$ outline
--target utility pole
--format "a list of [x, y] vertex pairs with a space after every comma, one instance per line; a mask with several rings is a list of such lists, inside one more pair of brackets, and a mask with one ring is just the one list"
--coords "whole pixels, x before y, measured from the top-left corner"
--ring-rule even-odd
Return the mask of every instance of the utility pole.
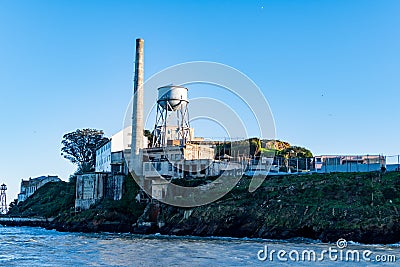
[[7, 208], [6, 195], [7, 186], [3, 183], [0, 187], [0, 213], [3, 214], [7, 214], [8, 210]]

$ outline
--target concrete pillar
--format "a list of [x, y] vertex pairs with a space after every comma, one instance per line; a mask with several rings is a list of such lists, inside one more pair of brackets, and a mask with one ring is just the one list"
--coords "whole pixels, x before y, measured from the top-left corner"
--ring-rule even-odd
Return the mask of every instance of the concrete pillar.
[[130, 169], [131, 173], [133, 171], [137, 175], [142, 175], [142, 158], [144, 121], [143, 119], [144, 115], [143, 98], [143, 91], [144, 69], [144, 39], [136, 39], [136, 51], [135, 64], [134, 87], [133, 107], [132, 116], [132, 137], [131, 150]]

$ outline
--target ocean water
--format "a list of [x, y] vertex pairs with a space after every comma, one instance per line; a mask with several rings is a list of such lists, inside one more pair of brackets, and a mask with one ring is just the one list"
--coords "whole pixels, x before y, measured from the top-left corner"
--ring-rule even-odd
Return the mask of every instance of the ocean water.
[[[301, 239], [293, 240], [273, 240], [221, 238], [176, 237], [157, 235], [144, 235], [101, 233], [64, 233], [32, 227], [0, 227], [0, 266], [308, 266], [312, 265], [317, 266], [398, 266], [400, 261], [400, 244], [384, 245], [365, 245], [349, 242], [342, 241], [338, 244], [334, 243], [330, 244], [322, 243], [317, 241]], [[312, 256], [313, 251], [316, 255], [315, 260]], [[277, 251], [281, 251], [280, 259]], [[357, 254], [361, 257], [357, 262]], [[322, 254], [324, 250], [328, 251]]]

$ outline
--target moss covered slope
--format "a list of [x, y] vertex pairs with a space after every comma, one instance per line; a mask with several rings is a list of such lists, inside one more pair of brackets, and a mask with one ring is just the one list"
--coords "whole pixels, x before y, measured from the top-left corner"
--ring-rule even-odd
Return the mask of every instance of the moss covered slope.
[[206, 206], [189, 209], [176, 208], [163, 205], [159, 218], [166, 224], [160, 231], [167, 234], [187, 234], [205, 236], [224, 236], [247, 237], [278, 238], [306, 237], [328, 241], [335, 241], [339, 238], [344, 238], [365, 243], [394, 243], [400, 241], [400, 178], [398, 173], [338, 173], [334, 174], [325, 174], [278, 176], [269, 177], [258, 190], [252, 193], [248, 192], [249, 179], [242, 179], [236, 188], [229, 193], [222, 199]]
[[8, 214], [11, 216], [34, 217], [42, 217], [46, 218], [55, 217], [60, 214], [68, 212], [74, 207], [75, 193], [75, 185], [70, 183], [62, 182], [52, 182], [44, 185], [40, 188], [31, 196], [24, 201], [19, 203], [10, 210]]

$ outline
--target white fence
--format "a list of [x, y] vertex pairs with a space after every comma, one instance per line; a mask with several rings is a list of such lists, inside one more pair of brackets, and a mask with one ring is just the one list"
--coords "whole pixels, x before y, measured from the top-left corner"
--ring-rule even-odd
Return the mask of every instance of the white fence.
[[293, 173], [291, 174], [313, 172], [320, 173], [343, 172], [362, 172], [385, 171], [400, 171], [400, 155], [391, 156], [375, 155], [330, 155], [328, 156], [317, 156], [310, 158], [300, 158], [296, 157], [286, 158], [277, 156], [275, 157], [270, 171], [269, 172], [270, 175], [276, 174]]

